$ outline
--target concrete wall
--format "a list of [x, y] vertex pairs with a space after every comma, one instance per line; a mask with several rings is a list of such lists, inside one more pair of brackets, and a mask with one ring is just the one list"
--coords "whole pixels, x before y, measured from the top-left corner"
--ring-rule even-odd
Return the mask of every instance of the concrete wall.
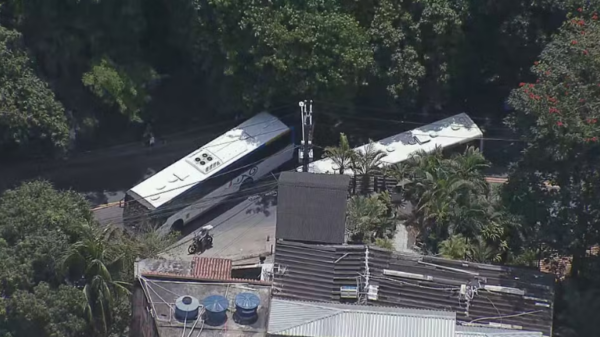
[[136, 281], [132, 295], [132, 320], [130, 324], [130, 337], [159, 337], [155, 322], [151, 314], [149, 303], [140, 284]]

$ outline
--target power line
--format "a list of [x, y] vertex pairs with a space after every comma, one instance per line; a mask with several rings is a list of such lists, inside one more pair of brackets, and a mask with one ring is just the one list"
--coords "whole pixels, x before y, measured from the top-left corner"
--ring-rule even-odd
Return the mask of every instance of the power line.
[[[258, 191], [268, 187], [273, 187], [277, 185], [276, 183], [267, 184], [258, 186], [241, 191], [236, 191], [222, 195], [217, 197], [205, 198], [175, 205], [161, 209], [154, 213], [150, 211], [130, 216], [117, 216], [103, 219], [104, 221], [109, 222], [122, 219], [124, 223], [142, 219], [146, 219], [151, 220], [165, 217], [169, 217], [187, 207], [194, 205], [187, 211], [191, 211], [203, 208], [208, 203], [218, 199], [226, 199], [230, 201], [244, 200], [251, 196], [255, 195], [254, 191]], [[235, 195], [237, 195], [234, 199], [229, 197]]]
[[[424, 115], [423, 113], [413, 112], [406, 112], [393, 110], [391, 109], [374, 107], [355, 105], [354, 104], [350, 105], [323, 101], [314, 101], [317, 103], [334, 107], [367, 111], [381, 112], [382, 113], [398, 115], [420, 116]], [[427, 115], [445, 117], [451, 117], [442, 113], [432, 113], [428, 112]], [[471, 117], [471, 119], [475, 119], [484, 121], [488, 122], [491, 119], [484, 117]]]
[[[123, 143], [102, 148], [78, 153], [69, 160], [82, 160], [86, 157], [117, 149], [140, 144], [139, 140], [134, 142]], [[210, 130], [220, 126], [230, 124], [235, 121], [224, 121], [203, 126], [165, 135], [163, 138], [170, 138], [200, 131]], [[14, 165], [22, 165], [33, 164], [38, 165], [39, 163], [38, 158], [31, 160], [18, 162]], [[294, 105], [295, 104], [289, 103], [269, 110], [266, 112], [274, 112]], [[106, 154], [105, 158], [117, 157], [120, 154]], [[282, 119], [294, 115], [291, 113], [277, 118]], [[250, 124], [249, 126], [261, 124], [270, 122], [260, 122], [262, 123]], [[209, 135], [211, 136], [218, 135], [217, 133]]]
[[[200, 183], [208, 181], [211, 179], [217, 178], [226, 174], [228, 174], [234, 171], [249, 167], [269, 159], [269, 157], [265, 158], [261, 159], [243, 166], [228, 170], [229, 171], [220, 172], [205, 179], [193, 181], [193, 182], [170, 189], [161, 191], [150, 195], [140, 196], [143, 200], [149, 198], [156, 196], [160, 196], [162, 194], [174, 191], [178, 189], [189, 187]], [[295, 146], [288, 151], [294, 151], [299, 146]], [[154, 177], [152, 176], [145, 180], [145, 181]], [[124, 205], [128, 203], [125, 201]]]
[[[199, 207], [203, 205], [197, 201], [202, 200], [204, 204], [216, 199], [227, 198], [232, 195], [239, 193], [241, 191], [234, 191], [236, 192], [225, 194], [220, 196], [208, 198], [203, 198], [185, 203], [181, 203], [165, 208], [159, 208], [155, 210], [155, 214], [151, 216], [147, 214], [141, 214], [140, 216], [132, 217], [122, 217], [123, 221], [128, 221], [144, 217], [156, 218], [174, 214], [184, 208], [193, 204], [198, 206], [190, 210], [201, 208]], [[219, 173], [204, 180], [193, 182], [184, 186], [164, 191], [147, 196], [150, 197], [158, 195], [187, 186], [193, 185], [207, 181], [232, 172], [238, 170], [249, 167], [269, 159], [268, 157], [262, 159], [246, 165], [227, 171]], [[260, 185], [252, 190], [259, 190], [264, 188], [268, 185]], [[135, 200], [131, 200], [123, 203], [124, 207], [128, 204], [137, 201]], [[120, 218], [118, 217], [106, 218], [105, 221], [110, 221]], [[295, 146], [288, 151], [293, 151], [299, 146]], [[165, 213], [165, 211], [169, 211], [174, 210], [170, 213]], [[250, 189], [244, 191], [244, 192], [251, 191]], [[252, 195], [254, 194], [249, 194], [245, 197]], [[273, 183], [274, 187], [277, 183]]]
[[[370, 121], [384, 122], [389, 124], [391, 122], [419, 125], [420, 126], [426, 126], [432, 124], [421, 123], [423, 122], [408, 121], [406, 120], [402, 121], [388, 120], [375, 118], [363, 117], [358, 117], [345, 115], [341, 115], [333, 113], [327, 112], [321, 112], [321, 114], [329, 115], [338, 117], [343, 118], [352, 118]], [[518, 139], [503, 138], [493, 137], [481, 137], [476, 139], [500, 141], [517, 142], [524, 142], [524, 140]], [[460, 136], [441, 135], [437, 135], [436, 138], [465, 138]], [[422, 135], [424, 136], [429, 134], [427, 133], [417, 133], [413, 132], [412, 135]], [[412, 130], [408, 130], [403, 132], [413, 131]], [[384, 131], [384, 129], [380, 129]]]

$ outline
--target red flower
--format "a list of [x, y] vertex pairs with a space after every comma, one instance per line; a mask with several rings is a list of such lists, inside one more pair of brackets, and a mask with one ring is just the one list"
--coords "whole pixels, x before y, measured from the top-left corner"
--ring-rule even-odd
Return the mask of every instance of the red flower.
[[589, 54], [587, 50], [583, 50], [583, 53], [584, 55], [588, 55]]
[[531, 93], [530, 92], [529, 97], [532, 99], [536, 98], [535, 97], [535, 95]]
[[551, 107], [550, 109], [549, 107], [549, 112], [550, 114], [555, 113], [559, 113], [559, 110], [557, 108], [553, 107]]
[[591, 140], [594, 142], [596, 142], [597, 141], [597, 137], [593, 137]]
[[582, 12], [583, 10], [580, 6], [577, 10], [578, 12]]
[[562, 121], [558, 121], [557, 124], [559, 126], [563, 126], [564, 125]]
[[545, 75], [549, 75], [552, 73], [550, 71], [546, 71], [545, 74]]
[[522, 82], [520, 84], [519, 82], [519, 87], [522, 87], [526, 85], [524, 84], [526, 83]]
[[577, 44], [577, 40], [572, 40], [571, 43], [572, 45], [576, 45]]
[[539, 61], [535, 61], [534, 64], [534, 65], [538, 65], [539, 63]]
[[535, 95], [534, 98], [535, 100], [539, 100], [541, 97], [539, 95]]
[[593, 20], [598, 20], [598, 15], [595, 13], [592, 17]]
[[537, 80], [536, 78], [536, 83], [539, 83], [540, 81], [539, 77]]
[[529, 86], [528, 84], [529, 88], [534, 88], [534, 84], [529, 84]]
[[585, 102], [585, 99], [580, 99], [579, 102], [581, 102], [581, 103]]
[[576, 23], [580, 26], [582, 26], [586, 23], [585, 22], [584, 20], [580, 20]]

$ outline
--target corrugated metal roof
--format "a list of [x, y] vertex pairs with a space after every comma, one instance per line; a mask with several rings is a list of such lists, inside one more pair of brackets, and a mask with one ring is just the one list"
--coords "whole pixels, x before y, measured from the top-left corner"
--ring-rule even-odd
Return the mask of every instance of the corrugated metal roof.
[[542, 332], [532, 331], [513, 330], [505, 329], [492, 328], [469, 326], [462, 326], [460, 325], [456, 327], [456, 337], [541, 337], [543, 336]]
[[[531, 331], [539, 331], [551, 336], [554, 297], [552, 276], [537, 271], [420, 256], [400, 254], [373, 247], [369, 247], [368, 260], [366, 264], [366, 247], [359, 245], [322, 245], [277, 241], [274, 262], [286, 271], [274, 275], [274, 296], [285, 299], [315, 301], [340, 301], [340, 287], [365, 284], [368, 264], [369, 284], [378, 286], [377, 300], [368, 300], [369, 304], [427, 309], [439, 309], [457, 312], [457, 321], [468, 323], [474, 320], [482, 324], [505, 324]], [[468, 310], [466, 297], [460, 295], [460, 285], [477, 284], [478, 279], [482, 285], [516, 288], [525, 291], [524, 295], [480, 289], [477, 295], [469, 301]], [[404, 277], [400, 275], [383, 275], [385, 269], [407, 273]], [[425, 279], [414, 279], [415, 275], [421, 276]]]
[[333, 175], [291, 172], [284, 172], [279, 176], [276, 238], [295, 241], [341, 244], [345, 242], [346, 225], [345, 225], [347, 196], [350, 177], [345, 175]]
[[192, 264], [192, 276], [199, 277], [222, 278], [231, 278], [232, 262], [230, 259], [218, 258], [194, 257]]
[[291, 336], [324, 337], [361, 337], [365, 336], [390, 337], [454, 337], [456, 325], [455, 314], [451, 312], [384, 307], [378, 307], [323, 303], [300, 302], [277, 299], [272, 299], [268, 333], [273, 334]]

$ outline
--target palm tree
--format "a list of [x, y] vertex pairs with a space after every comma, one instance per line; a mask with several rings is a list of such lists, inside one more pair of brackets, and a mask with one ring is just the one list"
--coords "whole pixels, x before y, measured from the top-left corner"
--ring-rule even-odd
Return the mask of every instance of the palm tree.
[[356, 154], [354, 150], [350, 146], [347, 137], [344, 133], [340, 133], [340, 138], [338, 146], [334, 147], [325, 147], [325, 156], [331, 159], [338, 168], [340, 174], [344, 174], [346, 168], [349, 168], [352, 162], [352, 160]]
[[382, 172], [382, 167], [383, 160], [387, 155], [387, 153], [380, 149], [377, 149], [374, 142], [370, 140], [363, 150], [358, 150], [355, 155], [351, 158], [352, 162], [352, 167], [356, 174], [369, 175], [376, 173]]
[[348, 200], [347, 215], [347, 227], [352, 241], [364, 243], [383, 243], [382, 240], [391, 239], [395, 233], [396, 219], [395, 213], [392, 211], [390, 198], [386, 192], [381, 194], [375, 194], [368, 196], [354, 196]]
[[464, 260], [466, 257], [470, 248], [469, 242], [466, 238], [459, 234], [458, 235], [454, 235], [443, 241], [439, 245], [439, 251], [442, 257], [451, 259]]
[[88, 235], [82, 240], [72, 245], [63, 261], [63, 267], [69, 280], [75, 285], [81, 287], [86, 299], [86, 313], [96, 335], [101, 336], [108, 335], [113, 317], [112, 312], [117, 300], [130, 294], [127, 283], [120, 280], [124, 268], [129, 267], [123, 252], [118, 250], [114, 243], [118, 234], [113, 227], [108, 227], [102, 230], [96, 229], [90, 229]]
[[482, 171], [487, 166], [487, 162], [480, 153], [472, 148], [468, 148], [463, 154], [454, 156], [450, 158], [444, 158], [442, 151], [438, 148], [429, 154], [422, 151], [415, 154], [401, 166], [396, 166], [392, 173], [396, 178], [407, 180], [403, 190], [404, 199], [413, 205], [412, 213], [403, 217], [407, 225], [416, 229], [427, 250], [434, 252], [439, 248], [440, 241], [454, 234], [463, 234], [469, 239], [481, 234], [483, 227], [487, 226], [492, 217], [492, 213], [487, 198], [489, 190]]

